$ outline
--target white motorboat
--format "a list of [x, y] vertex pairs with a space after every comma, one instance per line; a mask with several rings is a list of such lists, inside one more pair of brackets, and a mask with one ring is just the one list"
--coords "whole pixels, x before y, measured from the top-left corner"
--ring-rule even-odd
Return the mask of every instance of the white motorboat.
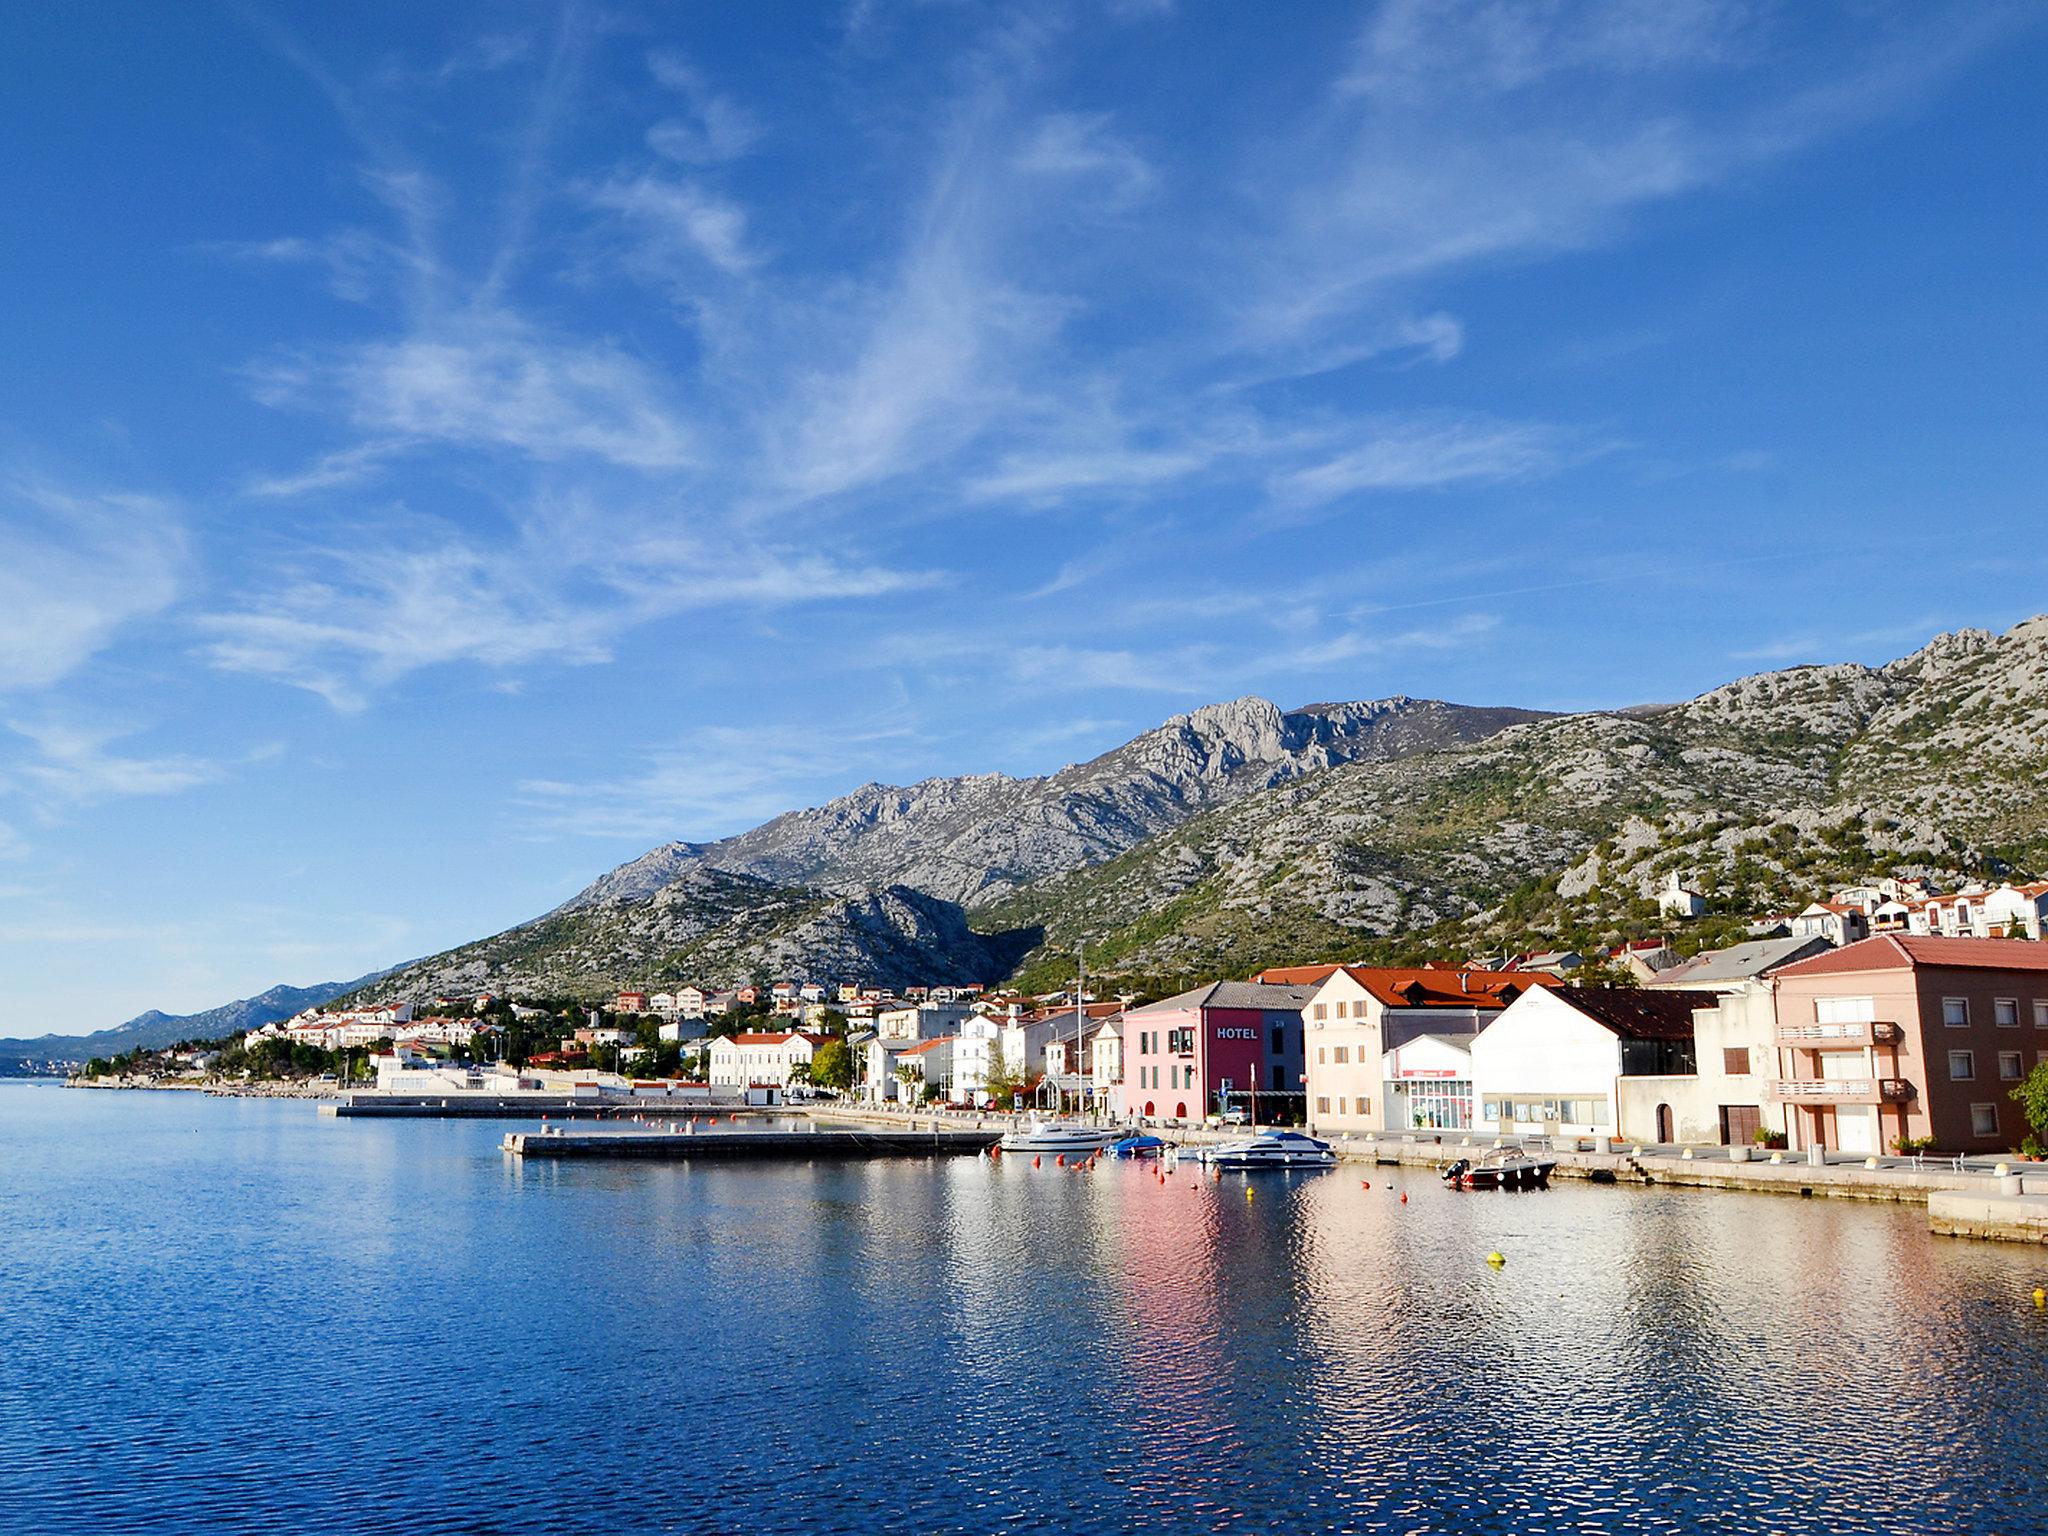
[[1245, 1139], [1204, 1148], [1198, 1153], [1202, 1162], [1213, 1167], [1246, 1169], [1265, 1168], [1321, 1167], [1333, 1165], [1338, 1160], [1331, 1144], [1297, 1130], [1281, 1128], [1263, 1132]]
[[1105, 1148], [1118, 1139], [1122, 1133], [1115, 1128], [1044, 1119], [1033, 1113], [1024, 1124], [1003, 1135], [999, 1144], [1003, 1152], [1018, 1152], [1086, 1155]]

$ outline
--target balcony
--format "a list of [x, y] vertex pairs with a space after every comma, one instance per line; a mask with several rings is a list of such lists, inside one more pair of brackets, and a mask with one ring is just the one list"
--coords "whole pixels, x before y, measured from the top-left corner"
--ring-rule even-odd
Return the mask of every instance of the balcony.
[[1903, 1030], [1897, 1023], [1875, 1022], [1780, 1024], [1776, 1030], [1776, 1043], [1782, 1047], [1813, 1050], [1851, 1048], [1896, 1043], [1903, 1038]]
[[1870, 1105], [1907, 1103], [1916, 1096], [1912, 1083], [1902, 1079], [1869, 1078], [1775, 1080], [1766, 1088], [1766, 1099], [1779, 1103], [1821, 1105]]

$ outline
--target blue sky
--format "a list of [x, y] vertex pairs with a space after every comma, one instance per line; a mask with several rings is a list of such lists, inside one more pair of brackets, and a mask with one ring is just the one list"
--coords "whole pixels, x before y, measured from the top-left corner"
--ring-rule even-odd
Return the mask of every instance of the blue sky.
[[1400, 693], [1564, 708], [1673, 698], [1776, 664], [1893, 657], [1948, 626], [2002, 627], [2045, 607], [2040, 515], [2047, 33], [2030, 7], [1723, 3], [1243, 5], [1221, 3], [283, 6], [14, 7], [0, 49], [0, 723], [0, 1033], [67, 1031], [389, 964], [520, 921], [658, 840], [714, 837], [873, 779], [1057, 768], [1202, 702], [1256, 691], [1284, 704]]

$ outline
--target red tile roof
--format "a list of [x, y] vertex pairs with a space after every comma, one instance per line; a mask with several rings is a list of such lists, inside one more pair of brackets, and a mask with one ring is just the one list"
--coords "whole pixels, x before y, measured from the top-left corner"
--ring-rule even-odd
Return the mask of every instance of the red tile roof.
[[2048, 973], [2048, 944], [2028, 940], [1884, 934], [1794, 963], [1775, 973], [1782, 978], [1911, 968], [1921, 966]]
[[1345, 968], [1335, 964], [1318, 964], [1287, 967], [1276, 967], [1263, 970], [1250, 979], [1255, 982], [1276, 985], [1317, 985], [1339, 970]]
[[1533, 986], [1557, 986], [1562, 983], [1546, 973], [1346, 966], [1340, 969], [1388, 1008], [1468, 1007], [1499, 1009]]

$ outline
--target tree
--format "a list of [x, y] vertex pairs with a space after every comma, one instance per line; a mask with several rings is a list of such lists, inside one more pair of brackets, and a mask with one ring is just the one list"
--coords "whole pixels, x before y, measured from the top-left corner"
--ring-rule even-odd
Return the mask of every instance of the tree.
[[791, 1064], [787, 1073], [787, 1083], [792, 1086], [808, 1086], [814, 1082], [813, 1062], [798, 1061]]
[[1007, 1108], [1015, 1095], [1025, 1089], [1024, 1074], [1020, 1068], [1010, 1062], [1001, 1044], [997, 1043], [993, 1051], [986, 1079], [986, 1090], [998, 1105]]
[[809, 1066], [810, 1080], [817, 1085], [842, 1093], [849, 1091], [852, 1085], [854, 1066], [852, 1054], [844, 1040], [835, 1038], [827, 1041], [818, 1048]]
[[2030, 1132], [2022, 1144], [2021, 1150], [2030, 1157], [2042, 1156], [2048, 1149], [2048, 1063], [2038, 1064], [2010, 1095], [2021, 1106]]

